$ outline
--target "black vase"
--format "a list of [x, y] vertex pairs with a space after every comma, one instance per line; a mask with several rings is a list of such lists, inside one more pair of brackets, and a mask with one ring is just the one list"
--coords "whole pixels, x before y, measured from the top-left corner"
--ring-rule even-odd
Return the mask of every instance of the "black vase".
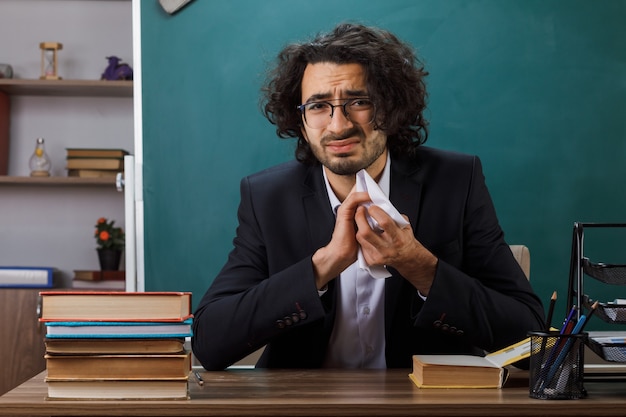
[[100, 265], [100, 269], [104, 271], [116, 270], [120, 269], [119, 268], [122, 252], [122, 250], [118, 249], [111, 249], [106, 248], [102, 249], [97, 249], [98, 253], [99, 261]]

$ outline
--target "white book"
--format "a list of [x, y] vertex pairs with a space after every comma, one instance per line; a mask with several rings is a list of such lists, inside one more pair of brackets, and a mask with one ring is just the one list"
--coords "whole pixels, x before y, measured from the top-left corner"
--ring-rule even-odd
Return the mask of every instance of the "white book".
[[55, 399], [105, 400], [118, 399], [150, 399], [155, 400], [178, 399], [188, 399], [188, 378], [165, 380], [56, 380], [47, 377], [48, 398]]
[[12, 266], [0, 266], [0, 287], [27, 288], [49, 288], [54, 286], [54, 282], [56, 269], [52, 267], [34, 267]]

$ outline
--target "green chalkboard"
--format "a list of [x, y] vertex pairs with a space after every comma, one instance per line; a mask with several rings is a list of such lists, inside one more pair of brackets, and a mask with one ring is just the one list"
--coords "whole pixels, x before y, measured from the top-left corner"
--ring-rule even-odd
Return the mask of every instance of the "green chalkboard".
[[[293, 157], [293, 141], [277, 139], [273, 127], [260, 115], [258, 97], [266, 66], [285, 43], [302, 39], [342, 21], [355, 21], [385, 27], [413, 44], [428, 68], [430, 146], [478, 154], [483, 161], [486, 177], [508, 242], [529, 245], [531, 252], [531, 283], [546, 302], [555, 289], [560, 294], [556, 312], [565, 310], [573, 222], [626, 222], [626, 0], [410, 0], [334, 1], [252, 0], [217, 1], [197, 0], [172, 16], [165, 13], [155, 1], [141, 3], [145, 256], [146, 290], [192, 290], [195, 305], [225, 261], [235, 232], [240, 180], [243, 176]], [[620, 235], [590, 237], [587, 249], [600, 261], [626, 263], [626, 232]], [[626, 287], [588, 287], [604, 298], [626, 297]]]

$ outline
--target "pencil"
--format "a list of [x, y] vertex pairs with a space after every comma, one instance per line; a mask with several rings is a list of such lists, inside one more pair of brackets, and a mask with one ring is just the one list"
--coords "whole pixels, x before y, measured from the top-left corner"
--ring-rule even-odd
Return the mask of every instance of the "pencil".
[[589, 320], [596, 311], [598, 306], [598, 301], [595, 301], [590, 308], [589, 312], [588, 312], [586, 320], [583, 324], [579, 330], [579, 334], [580, 333], [584, 330], [584, 326], [589, 322]]
[[[568, 337], [563, 347], [558, 354], [556, 359], [551, 365], [549, 369], [548, 375], [542, 383], [540, 390], [542, 390], [546, 387], [549, 386], [556, 374], [559, 368], [565, 359], [567, 354], [568, 354], [574, 341], [573, 337]], [[574, 327], [568, 335], [568, 336], [572, 336], [580, 333], [582, 330], [586, 322], [588, 317], [583, 314], [580, 317], [578, 321]]]
[[557, 293], [558, 292], [554, 291], [550, 300], [549, 308], [547, 316], [545, 329], [548, 333], [550, 331], [551, 327], [553, 314], [557, 297]]
[[[558, 357], [552, 365], [543, 386], [549, 385], [552, 379], [568, 353], [574, 341], [573, 339], [569, 338], [563, 348], [559, 353]], [[584, 328], [590, 319], [597, 309], [598, 301], [595, 301], [591, 307], [587, 315], [582, 315], [579, 320], [569, 334], [572, 335], [579, 334], [583, 332]]]
[[204, 385], [204, 381], [199, 372], [195, 370], [194, 369], [193, 373], [196, 379], [199, 386], [203, 386]]

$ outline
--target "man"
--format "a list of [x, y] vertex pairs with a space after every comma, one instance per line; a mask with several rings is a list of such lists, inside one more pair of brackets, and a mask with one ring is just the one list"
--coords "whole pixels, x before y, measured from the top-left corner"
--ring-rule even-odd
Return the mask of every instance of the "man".
[[[356, 24], [342, 24], [306, 43], [285, 46], [265, 88], [265, 116], [276, 126], [279, 137], [297, 137], [296, 160], [277, 166], [242, 179], [239, 223], [229, 259], [200, 302], [194, 321], [193, 351], [206, 370], [220, 370], [266, 345], [257, 366], [279, 368], [351, 367], [372, 368], [410, 367], [413, 353], [448, 353], [479, 354], [501, 348], [525, 338], [527, 331], [543, 328], [543, 308], [505, 242], [477, 157], [436, 150], [422, 145], [427, 136], [427, 123], [423, 116], [426, 100], [424, 77], [428, 75], [410, 47], [388, 32]], [[370, 204], [369, 194], [355, 191], [356, 173], [364, 168], [410, 225], [394, 221], [382, 208]], [[385, 266], [391, 277], [376, 279], [356, 262], [359, 252], [368, 266]]]

